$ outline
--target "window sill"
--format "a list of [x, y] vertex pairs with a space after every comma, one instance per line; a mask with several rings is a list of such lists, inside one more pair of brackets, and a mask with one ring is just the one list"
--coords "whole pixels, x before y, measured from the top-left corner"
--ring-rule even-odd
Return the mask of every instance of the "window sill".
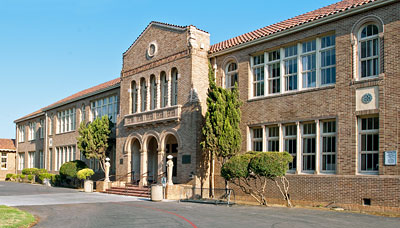
[[73, 130], [71, 131], [60, 133], [56, 133], [56, 136], [70, 133], [74, 132], [77, 130]]
[[355, 175], [366, 176], [378, 176], [379, 175], [379, 171], [369, 172], [365, 172], [357, 171], [359, 172]]
[[350, 83], [350, 85], [364, 84], [365, 83], [379, 81], [383, 80], [385, 75], [386, 74], [382, 73], [377, 76], [373, 76], [365, 78], [359, 79], [353, 79]]
[[272, 98], [276, 98], [285, 96], [289, 96], [299, 94], [310, 92], [312, 92], [329, 89], [334, 89], [336, 85], [334, 84], [330, 85], [328, 85], [315, 88], [308, 88], [294, 91], [290, 91], [277, 94], [269, 94], [264, 96], [254, 97], [251, 98], [246, 101], [250, 102], [257, 101], [259, 100]]

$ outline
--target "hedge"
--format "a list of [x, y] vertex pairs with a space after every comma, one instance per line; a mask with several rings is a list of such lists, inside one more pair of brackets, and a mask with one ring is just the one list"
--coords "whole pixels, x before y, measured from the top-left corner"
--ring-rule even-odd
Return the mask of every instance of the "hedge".
[[82, 169], [87, 168], [87, 167], [86, 163], [80, 160], [74, 160], [76, 161], [72, 161], [64, 163], [60, 168], [59, 174], [62, 176], [73, 178], [76, 178], [77, 172]]

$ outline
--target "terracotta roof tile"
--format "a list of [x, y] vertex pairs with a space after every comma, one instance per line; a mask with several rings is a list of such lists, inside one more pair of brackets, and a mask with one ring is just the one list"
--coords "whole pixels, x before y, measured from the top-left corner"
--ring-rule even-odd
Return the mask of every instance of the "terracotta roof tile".
[[282, 21], [248, 33], [220, 42], [211, 46], [209, 52], [210, 54], [218, 52], [238, 45], [244, 43], [270, 35], [279, 32], [319, 19], [324, 17], [342, 12], [346, 10], [367, 4], [379, 0], [344, 0], [327, 6], [304, 14]]
[[42, 111], [44, 114], [44, 110], [48, 109], [52, 107], [78, 98], [103, 89], [116, 85], [121, 82], [119, 76], [118, 78], [111, 80], [93, 87], [86, 89], [67, 97], [41, 109], [29, 114], [16, 120], [13, 122], [18, 122], [24, 120], [41, 113]]
[[0, 139], [0, 151], [3, 150], [10, 151], [14, 151], [16, 150], [15, 143], [15, 139]]

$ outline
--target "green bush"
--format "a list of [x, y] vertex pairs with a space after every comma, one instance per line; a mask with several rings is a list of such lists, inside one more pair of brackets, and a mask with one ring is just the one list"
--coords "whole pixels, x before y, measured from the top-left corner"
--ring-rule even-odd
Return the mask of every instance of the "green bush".
[[41, 175], [39, 174], [48, 173], [48, 171], [47, 170], [43, 168], [44, 169], [38, 169], [38, 171], [34, 174], [39, 177]]
[[76, 178], [77, 172], [82, 169], [87, 168], [87, 166], [84, 162], [79, 160], [74, 160], [76, 161], [72, 161], [64, 163], [60, 168], [60, 175], [63, 176], [67, 177]]
[[17, 174], [13, 174], [11, 178], [14, 182], [15, 181], [18, 179], [18, 175]]
[[22, 174], [18, 177], [22, 180], [26, 178], [26, 175]]
[[247, 153], [245, 154], [237, 155], [233, 157], [226, 162], [221, 169], [221, 176], [227, 180], [229, 181], [230, 180], [236, 178], [241, 178], [241, 177], [245, 178], [249, 176], [249, 170], [248, 168], [250, 160], [256, 155], [252, 153]]
[[6, 176], [5, 180], [8, 181], [6, 180], [11, 180], [13, 176], [14, 175], [16, 174], [9, 173], [7, 174], [6, 175]]
[[77, 172], [77, 175], [78, 179], [84, 180], [85, 179], [86, 179], [91, 176], [94, 175], [94, 171], [92, 169], [86, 168], [84, 169], [83, 169]]
[[249, 169], [256, 174], [262, 176], [270, 178], [281, 177], [285, 175], [288, 169], [288, 163], [293, 161], [293, 157], [289, 153], [285, 152], [263, 152], [258, 154], [252, 158], [249, 164]]
[[55, 174], [47, 173], [41, 173], [40, 175], [39, 173], [39, 178], [43, 183], [44, 179], [48, 179], [51, 180], [54, 178], [52, 177], [56, 175]]
[[27, 175], [36, 175], [38, 171], [38, 169], [36, 168], [26, 168], [22, 170], [22, 174]]
[[61, 175], [57, 174], [53, 175], [55, 174], [51, 175], [51, 183], [56, 186], [60, 186], [61, 184], [63, 179]]
[[31, 181], [33, 180], [34, 176], [35, 175], [27, 175], [28, 180]]

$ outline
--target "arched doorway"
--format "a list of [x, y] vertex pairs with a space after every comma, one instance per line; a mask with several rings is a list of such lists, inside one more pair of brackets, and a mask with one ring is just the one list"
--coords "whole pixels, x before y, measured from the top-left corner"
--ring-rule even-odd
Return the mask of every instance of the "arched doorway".
[[172, 158], [174, 164], [173, 169], [173, 173], [172, 178], [174, 183], [177, 183], [178, 165], [177, 161], [178, 153], [178, 142], [177, 138], [173, 135], [172, 134], [168, 134], [166, 137], [165, 142], [165, 159], [168, 155], [172, 155], [173, 156], [173, 160]]
[[147, 152], [147, 179], [148, 183], [156, 183], [158, 178], [158, 143], [155, 137], [151, 137], [148, 141]]
[[140, 153], [141, 147], [139, 140], [135, 139], [133, 139], [131, 143], [131, 169], [132, 173], [131, 178], [132, 183], [137, 184], [140, 180], [140, 167], [141, 157]]

